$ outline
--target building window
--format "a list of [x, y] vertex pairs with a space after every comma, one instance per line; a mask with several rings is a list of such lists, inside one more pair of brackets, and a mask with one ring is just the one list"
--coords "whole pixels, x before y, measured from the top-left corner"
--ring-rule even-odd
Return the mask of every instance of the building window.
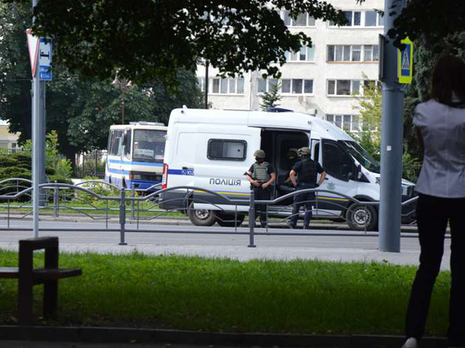
[[341, 96], [360, 95], [360, 80], [328, 80], [327, 89], [327, 96]]
[[384, 20], [382, 15], [377, 11], [365, 11], [365, 27], [384, 26]]
[[346, 131], [355, 132], [361, 131], [360, 130], [360, 125], [361, 127], [360, 119], [360, 115], [343, 115], [327, 114], [326, 116], [326, 120], [331, 123], [335, 124], [338, 127]]
[[360, 27], [361, 25], [361, 11], [344, 11], [344, 13], [348, 21], [348, 24], [345, 26], [356, 27]]
[[316, 26], [316, 22], [314, 18], [310, 15], [307, 13], [303, 13], [299, 14], [297, 18], [295, 19], [290, 18], [289, 13], [289, 11], [283, 9], [282, 14], [282, 18], [285, 24], [288, 26], [310, 27], [314, 27]]
[[203, 77], [197, 77], [198, 85], [201, 91], [205, 91], [205, 78]]
[[379, 61], [379, 49], [378, 45], [327, 45], [327, 61], [330, 62], [360, 62]]
[[271, 92], [272, 86], [278, 84], [279, 81], [276, 79], [268, 79], [258, 78], [257, 81], [257, 86], [258, 88], [257, 93], [260, 93]]
[[207, 155], [208, 159], [213, 160], [241, 161], [244, 161], [246, 157], [247, 142], [243, 140], [217, 139], [210, 139], [208, 142]]
[[315, 60], [315, 46], [310, 47], [304, 46], [302, 46], [299, 52], [286, 52], [286, 62], [294, 62], [299, 61], [314, 62]]
[[285, 94], [313, 94], [313, 80], [303, 79], [282, 79], [281, 93]]
[[[382, 15], [376, 11], [343, 11], [346, 17], [348, 22], [348, 24], [342, 27], [378, 27], [384, 25], [384, 21]], [[329, 27], [334, 27], [335, 23], [331, 21], [329, 23]]]
[[244, 78], [210, 78], [209, 81], [209, 93], [214, 94], [244, 94]]
[[363, 48], [364, 52], [363, 59], [365, 61], [379, 61], [379, 46], [377, 45], [364, 45]]

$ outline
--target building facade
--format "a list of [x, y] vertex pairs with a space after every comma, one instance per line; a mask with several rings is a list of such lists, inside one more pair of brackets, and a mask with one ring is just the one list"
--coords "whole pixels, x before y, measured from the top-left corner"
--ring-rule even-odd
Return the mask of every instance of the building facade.
[[[378, 77], [379, 45], [379, 36], [384, 30], [383, 17], [376, 11], [383, 10], [384, 0], [368, 0], [358, 6], [355, 0], [330, 0], [333, 6], [344, 11], [350, 24], [341, 28], [329, 22], [314, 19], [307, 14], [301, 14], [296, 20], [290, 19], [286, 11], [280, 11], [281, 16], [291, 32], [304, 32], [312, 39], [313, 47], [302, 47], [300, 52], [288, 53], [286, 62], [280, 69], [282, 76], [279, 82], [281, 99], [279, 103], [279, 107], [312, 114], [330, 121], [347, 130], [356, 132], [360, 128], [359, 116], [354, 108], [358, 103], [356, 95], [362, 95], [364, 86], [368, 81], [376, 81]], [[223, 78], [217, 77], [218, 70], [209, 67], [209, 88], [208, 99], [213, 108], [228, 109], [260, 110], [261, 94], [271, 89], [276, 80], [270, 79], [264, 80], [258, 71], [248, 72], [241, 78]], [[197, 75], [202, 88], [205, 84], [205, 66], [198, 66]]]
[[18, 150], [17, 139], [18, 141], [19, 134], [15, 133], [10, 133], [9, 129], [9, 125], [7, 121], [0, 120], [0, 149], [10, 151], [8, 152], [13, 152]]

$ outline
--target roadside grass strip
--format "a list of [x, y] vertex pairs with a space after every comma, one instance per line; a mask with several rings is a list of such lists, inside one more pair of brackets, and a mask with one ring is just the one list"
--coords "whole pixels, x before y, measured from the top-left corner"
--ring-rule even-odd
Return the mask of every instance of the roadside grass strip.
[[[36, 320], [40, 323], [57, 325], [110, 326], [145, 327], [224, 332], [252, 332], [318, 334], [403, 334], [405, 312], [412, 282], [415, 274], [415, 267], [392, 265], [385, 263], [348, 263], [299, 260], [291, 261], [272, 261], [256, 260], [244, 262], [226, 259], [212, 259], [197, 257], [163, 256], [148, 256], [136, 252], [128, 255], [74, 254], [60, 253], [60, 267], [82, 268], [84, 276], [62, 280], [59, 286], [59, 307], [57, 321], [45, 322], [41, 316], [42, 286], [35, 287], [34, 292]], [[442, 335], [447, 327], [448, 289], [450, 282], [450, 273], [445, 271], [440, 273], [434, 290], [427, 329], [427, 335]], [[11, 324], [16, 323], [17, 281], [0, 280], [0, 323]], [[0, 250], [0, 266], [18, 266], [18, 253]], [[34, 261], [37, 267], [43, 264], [43, 253], [36, 253]]]

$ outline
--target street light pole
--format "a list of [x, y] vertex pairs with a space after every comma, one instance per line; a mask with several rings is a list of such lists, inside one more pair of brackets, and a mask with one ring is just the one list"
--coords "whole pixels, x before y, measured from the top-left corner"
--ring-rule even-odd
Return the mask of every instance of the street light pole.
[[119, 79], [117, 75], [112, 83], [112, 85], [118, 86], [120, 87], [121, 97], [121, 124], [125, 124], [125, 98], [128, 86], [132, 85], [131, 84], [131, 81], [130, 81], [125, 78]]

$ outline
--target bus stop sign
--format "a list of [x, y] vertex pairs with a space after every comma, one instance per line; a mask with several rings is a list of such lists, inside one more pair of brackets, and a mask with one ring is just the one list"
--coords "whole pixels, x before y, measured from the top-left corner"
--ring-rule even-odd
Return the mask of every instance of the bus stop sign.
[[411, 84], [412, 80], [413, 72], [413, 42], [408, 38], [405, 39], [400, 42], [406, 46], [402, 51], [398, 49], [398, 73], [399, 83], [404, 84]]

